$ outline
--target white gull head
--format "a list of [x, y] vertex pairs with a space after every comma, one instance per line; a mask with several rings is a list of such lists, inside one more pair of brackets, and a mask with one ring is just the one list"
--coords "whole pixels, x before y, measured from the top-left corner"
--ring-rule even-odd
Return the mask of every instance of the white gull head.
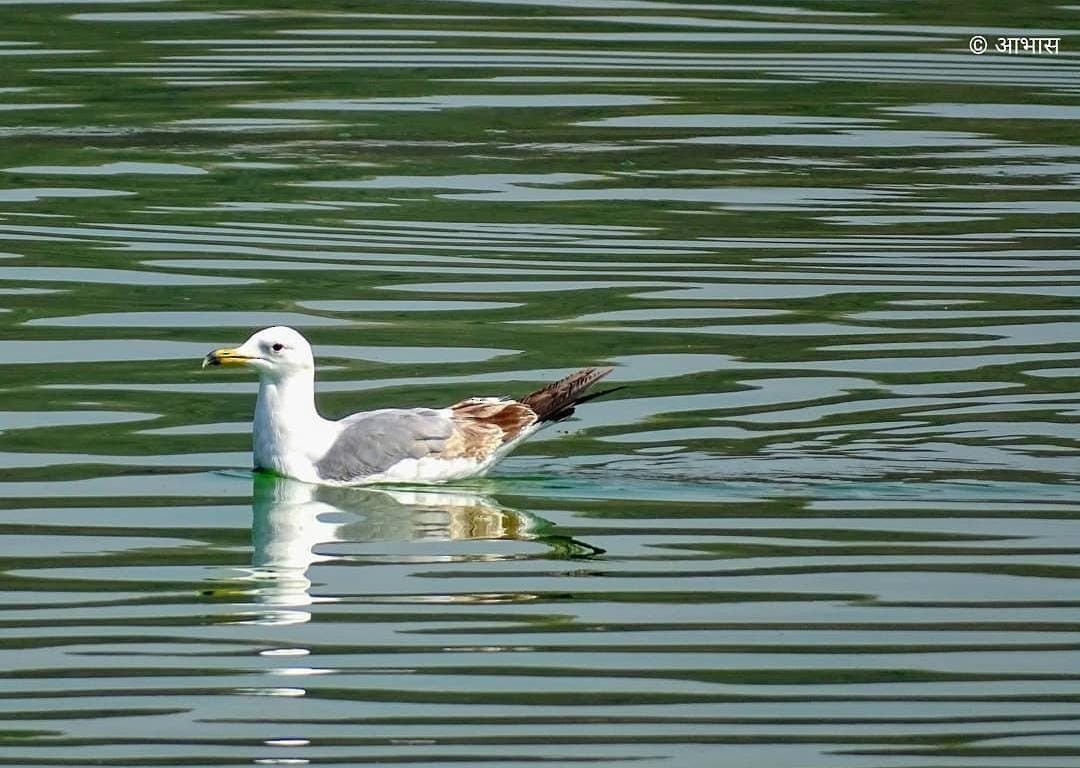
[[276, 326], [258, 331], [238, 347], [213, 350], [205, 359], [202, 365], [244, 365], [255, 369], [262, 380], [281, 381], [297, 374], [312, 375], [315, 367], [311, 346], [300, 333], [290, 327]]
[[256, 468], [311, 482], [320, 481], [314, 463], [328, 451], [340, 432], [340, 424], [322, 418], [317, 412], [314, 400], [314, 384], [315, 366], [311, 346], [301, 334], [292, 328], [277, 326], [258, 331], [238, 347], [215, 349], [204, 358], [203, 366], [242, 366], [252, 368], [258, 373], [260, 383], [253, 422], [253, 453]]

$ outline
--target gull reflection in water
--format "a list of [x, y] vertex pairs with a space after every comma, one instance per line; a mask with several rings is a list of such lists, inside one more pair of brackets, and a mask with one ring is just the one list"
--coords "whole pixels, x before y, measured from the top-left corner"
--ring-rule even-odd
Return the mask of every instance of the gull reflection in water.
[[246, 623], [287, 624], [308, 622], [312, 615], [304, 607], [321, 602], [333, 602], [336, 598], [312, 596], [308, 570], [312, 564], [346, 558], [319, 553], [318, 546], [336, 542], [367, 542], [384, 541], [415, 542], [501, 540], [534, 541], [546, 546], [548, 557], [586, 557], [602, 553], [600, 549], [552, 531], [552, 524], [531, 514], [507, 508], [482, 493], [463, 488], [403, 489], [379, 487], [334, 487], [314, 485], [265, 474], [255, 474], [253, 484], [252, 566], [238, 579], [244, 583], [243, 591], [260, 609], [236, 618]]

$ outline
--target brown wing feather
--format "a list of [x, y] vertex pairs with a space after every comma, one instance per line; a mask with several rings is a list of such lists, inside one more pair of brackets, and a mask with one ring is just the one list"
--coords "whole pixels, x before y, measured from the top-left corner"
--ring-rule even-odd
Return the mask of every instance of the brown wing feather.
[[576, 405], [604, 392], [585, 397], [586, 390], [614, 369], [608, 367], [583, 369], [526, 396], [519, 401], [494, 398], [471, 398], [451, 406], [452, 432], [441, 455], [446, 458], [466, 457], [481, 460], [488, 457], [500, 447], [518, 437], [525, 430], [538, 422], [555, 421], [571, 416]]
[[522, 398], [520, 402], [529, 407], [537, 416], [539, 421], [556, 421], [570, 416], [574, 410], [574, 406], [588, 398], [581, 398], [587, 389], [614, 370], [611, 366], [603, 368], [588, 368], [580, 370], [566, 377]]
[[442, 454], [448, 458], [463, 457], [482, 459], [488, 456], [504, 444], [514, 439], [526, 428], [537, 422], [537, 415], [527, 406], [517, 401], [486, 398], [472, 398], [451, 406], [451, 414], [454, 430]]

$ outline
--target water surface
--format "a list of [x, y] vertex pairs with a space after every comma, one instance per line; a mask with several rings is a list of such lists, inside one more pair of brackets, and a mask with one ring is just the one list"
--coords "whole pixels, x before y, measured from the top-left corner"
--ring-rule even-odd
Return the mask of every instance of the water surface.
[[[12, 765], [492, 764], [903, 768], [1073, 766], [1080, 755], [1080, 559], [1078, 157], [1077, 9], [970, 4], [938, 19], [926, 9], [820, 3], [750, 5], [631, 1], [406, 2], [306, 9], [289, 3], [17, 2], [1, 3], [0, 187], [0, 763]], [[319, 354], [319, 403], [326, 416], [399, 404], [442, 405], [473, 394], [522, 394], [581, 365], [612, 364], [621, 390], [533, 440], [483, 481], [441, 489], [328, 489], [252, 475], [249, 430], [255, 383], [241, 372], [199, 371], [204, 352], [278, 322], [302, 328]], [[996, 54], [997, 35], [1062, 37], [1058, 56]], [[967, 48], [975, 33], [992, 40], [982, 57]]]

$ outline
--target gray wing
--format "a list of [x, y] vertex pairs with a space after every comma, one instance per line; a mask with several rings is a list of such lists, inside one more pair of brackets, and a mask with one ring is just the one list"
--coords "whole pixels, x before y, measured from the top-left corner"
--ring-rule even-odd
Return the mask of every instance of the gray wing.
[[449, 417], [435, 409], [386, 409], [355, 414], [342, 421], [344, 430], [326, 454], [315, 465], [319, 475], [323, 480], [352, 481], [382, 472], [404, 459], [422, 457], [440, 453], [453, 432], [453, 423]]

